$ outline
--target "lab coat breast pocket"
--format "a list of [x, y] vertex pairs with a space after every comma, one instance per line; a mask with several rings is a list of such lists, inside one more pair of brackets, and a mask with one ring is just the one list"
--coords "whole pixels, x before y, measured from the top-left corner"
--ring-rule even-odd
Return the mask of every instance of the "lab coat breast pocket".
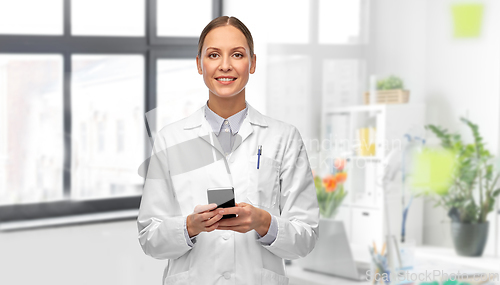
[[259, 163], [259, 169], [257, 169], [258, 157], [259, 156], [255, 155], [250, 157], [248, 164], [248, 175], [249, 185], [247, 193], [247, 197], [251, 204], [263, 208], [271, 209], [275, 207], [278, 201], [279, 191], [279, 179], [280, 163], [273, 159], [265, 157], [261, 155]]

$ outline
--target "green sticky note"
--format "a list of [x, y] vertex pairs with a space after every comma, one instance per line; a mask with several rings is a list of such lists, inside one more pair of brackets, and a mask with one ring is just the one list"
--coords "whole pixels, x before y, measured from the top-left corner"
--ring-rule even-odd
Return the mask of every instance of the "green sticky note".
[[455, 4], [451, 6], [454, 25], [454, 37], [459, 38], [474, 38], [480, 36], [482, 20], [483, 16], [484, 6], [483, 4], [475, 3], [474, 4], [470, 3], [471, 4]]
[[447, 193], [450, 186], [451, 186], [456, 163], [455, 156], [453, 152], [443, 149], [424, 148], [421, 152], [415, 153], [413, 157], [413, 172], [410, 179], [411, 186], [417, 191], [426, 194], [434, 193], [439, 195], [443, 195]]
[[448, 280], [444, 282], [443, 281], [443, 285], [455, 285], [459, 282], [458, 281], [454, 280]]
[[431, 282], [422, 282], [418, 285], [439, 285], [439, 282], [435, 281]]

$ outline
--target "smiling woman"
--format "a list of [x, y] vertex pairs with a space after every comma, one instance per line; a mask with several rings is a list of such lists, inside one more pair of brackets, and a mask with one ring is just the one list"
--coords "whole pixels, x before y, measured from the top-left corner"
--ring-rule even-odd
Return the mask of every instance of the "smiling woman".
[[[164, 284], [218, 284], [229, 279], [236, 284], [288, 284], [283, 259], [293, 259], [305, 256], [312, 250], [318, 237], [319, 212], [312, 174], [303, 142], [299, 133], [295, 127], [263, 115], [248, 104], [245, 98], [245, 89], [250, 77], [256, 70], [256, 57], [250, 32], [237, 18], [224, 16], [215, 19], [207, 25], [200, 36], [196, 60], [198, 73], [202, 75], [209, 94], [207, 103], [191, 116], [166, 126], [157, 133], [147, 175], [138, 218], [139, 240], [144, 252], [152, 257], [170, 260], [164, 276]], [[216, 204], [208, 204], [207, 188], [233, 188], [234, 197], [225, 197], [236, 202], [234, 207], [222, 208]], [[222, 216], [231, 214], [236, 216], [222, 220]]]
[[[245, 87], [249, 79], [249, 74], [254, 74], [256, 67], [256, 56], [253, 49], [253, 40], [251, 34], [241, 22], [235, 18], [228, 18], [227, 20], [222, 17], [214, 21], [212, 25], [208, 25], [203, 31], [198, 46], [198, 54], [196, 58], [198, 73], [202, 75], [206, 85], [209, 89], [209, 104], [211, 109], [216, 113], [222, 112], [223, 117], [229, 117], [230, 113], [237, 110], [229, 111], [232, 109], [243, 109], [245, 98]], [[226, 105], [232, 103], [237, 105], [233, 107]], [[228, 99], [234, 96], [235, 98]]]

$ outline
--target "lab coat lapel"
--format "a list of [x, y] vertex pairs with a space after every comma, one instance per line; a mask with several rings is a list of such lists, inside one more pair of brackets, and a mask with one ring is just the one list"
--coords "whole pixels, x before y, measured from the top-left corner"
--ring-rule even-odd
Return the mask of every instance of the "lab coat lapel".
[[[205, 118], [205, 107], [203, 106], [196, 112], [194, 114], [187, 118], [184, 128], [185, 130], [189, 130], [199, 128], [197, 134], [198, 136], [220, 152], [220, 155], [224, 156], [222, 148], [217, 138], [213, 132], [208, 122]], [[216, 156], [214, 153], [214, 161], [217, 161]]]
[[213, 132], [212, 128], [211, 127], [206, 119], [203, 119], [202, 122], [200, 129], [198, 133], [198, 136], [214, 147], [216, 149], [223, 155], [224, 153], [217, 137]]
[[248, 108], [248, 112], [246, 117], [243, 121], [237, 136], [236, 135], [236, 140], [233, 146], [233, 153], [254, 131], [254, 124], [262, 127], [266, 127], [268, 126], [265, 120], [263, 115], [256, 110], [247, 102], [246, 103]]
[[234, 152], [241, 144], [245, 139], [253, 133], [253, 127], [250, 123], [247, 116], [243, 122], [237, 135], [234, 143], [232, 151]]

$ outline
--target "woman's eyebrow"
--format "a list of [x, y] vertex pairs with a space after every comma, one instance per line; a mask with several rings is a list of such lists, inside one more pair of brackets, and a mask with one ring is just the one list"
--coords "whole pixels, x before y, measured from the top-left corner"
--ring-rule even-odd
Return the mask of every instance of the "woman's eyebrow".
[[[230, 50], [242, 49], [246, 49], [242, 46], [237, 46], [239, 47], [235, 47]], [[207, 47], [207, 50], [212, 49], [220, 51], [220, 49], [215, 47]]]

